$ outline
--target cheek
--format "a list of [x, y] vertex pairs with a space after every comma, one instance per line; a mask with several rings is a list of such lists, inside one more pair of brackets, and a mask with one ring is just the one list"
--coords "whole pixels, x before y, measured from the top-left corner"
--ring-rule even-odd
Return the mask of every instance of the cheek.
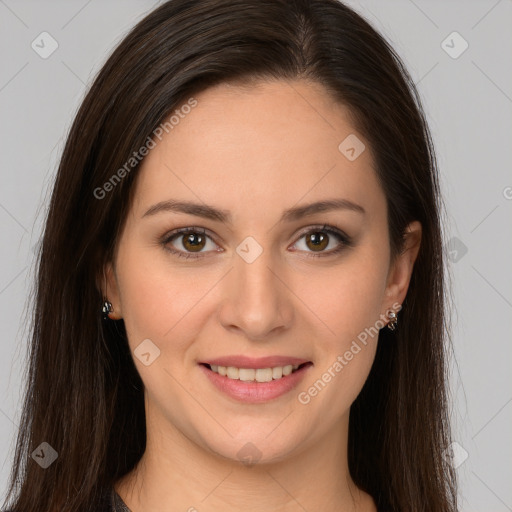
[[333, 421], [342, 413], [348, 409], [359, 393], [366, 380], [372, 366], [377, 346], [379, 331], [383, 326], [381, 314], [381, 308], [387, 274], [387, 261], [378, 250], [370, 247], [366, 250], [358, 252], [357, 257], [348, 258], [335, 269], [330, 270], [324, 281], [328, 286], [312, 286], [304, 280], [301, 295], [308, 297], [308, 306], [317, 313], [321, 321], [323, 335], [315, 337], [317, 363], [314, 373], [301, 389], [305, 394], [301, 403], [314, 402], [313, 408], [321, 409], [321, 414]]
[[367, 328], [374, 326], [380, 317], [387, 276], [387, 267], [383, 257], [374, 251], [366, 250], [352, 255], [335, 267], [319, 272], [314, 280], [303, 279], [298, 287], [298, 295], [307, 298], [306, 303], [309, 308], [318, 315], [325, 334], [323, 338], [328, 346], [334, 344], [338, 350], [342, 350], [345, 345]]
[[161, 349], [168, 348], [172, 340], [172, 350], [174, 355], [188, 344], [188, 339], [193, 339], [195, 330], [199, 330], [197, 315], [202, 300], [219, 278], [211, 272], [211, 280], [206, 272], [194, 272], [190, 267], [179, 270], [170, 265], [163, 250], [161, 255], [155, 256], [155, 247], [126, 247], [123, 258], [118, 260], [118, 276], [123, 317], [132, 351], [142, 340], [151, 339]]

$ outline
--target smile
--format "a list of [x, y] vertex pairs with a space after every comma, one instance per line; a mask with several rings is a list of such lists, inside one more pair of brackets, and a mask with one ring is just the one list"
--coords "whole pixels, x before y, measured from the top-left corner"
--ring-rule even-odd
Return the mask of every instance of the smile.
[[239, 368], [231, 366], [208, 365], [212, 371], [217, 373], [230, 379], [248, 382], [254, 381], [262, 383], [280, 379], [289, 375], [309, 362], [301, 365], [292, 365], [278, 366], [271, 368], [260, 368], [256, 369], [248, 368]]
[[261, 368], [240, 368], [229, 366], [212, 365], [204, 363], [198, 365], [214, 388], [230, 398], [240, 402], [255, 404], [269, 401], [284, 396], [297, 387], [313, 364], [311, 361], [297, 365], [290, 365]]

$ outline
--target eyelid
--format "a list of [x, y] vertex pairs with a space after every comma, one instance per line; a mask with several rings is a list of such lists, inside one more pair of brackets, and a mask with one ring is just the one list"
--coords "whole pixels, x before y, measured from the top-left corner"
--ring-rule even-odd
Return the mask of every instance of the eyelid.
[[317, 231], [322, 231], [331, 232], [337, 235], [341, 238], [345, 240], [350, 241], [351, 237], [347, 234], [340, 228], [332, 224], [321, 224], [313, 225], [309, 226], [297, 234], [297, 241], [305, 235]]

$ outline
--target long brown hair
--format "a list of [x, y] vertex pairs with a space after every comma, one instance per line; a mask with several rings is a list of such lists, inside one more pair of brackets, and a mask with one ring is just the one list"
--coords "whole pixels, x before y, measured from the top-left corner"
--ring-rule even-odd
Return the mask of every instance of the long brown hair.
[[[129, 32], [103, 66], [85, 97], [73, 123], [60, 162], [47, 217], [37, 269], [27, 385], [10, 484], [5, 505], [15, 512], [95, 511], [101, 496], [121, 477], [133, 469], [145, 450], [146, 435], [143, 386], [129, 350], [123, 321], [103, 323], [100, 312], [103, 299], [99, 282], [105, 262], [110, 261], [128, 210], [139, 165], [134, 165], [104, 195], [93, 192], [103, 187], [171, 113], [194, 94], [221, 82], [250, 84], [260, 80], [307, 80], [323, 85], [334, 100], [347, 106], [371, 147], [378, 177], [386, 196], [392, 258], [401, 251], [405, 226], [414, 219], [422, 223], [422, 242], [396, 332], [383, 329], [371, 373], [351, 409], [349, 429], [349, 468], [355, 484], [373, 496], [380, 510], [450, 512], [457, 510], [456, 477], [444, 453], [451, 441], [447, 405], [445, 284], [441, 222], [443, 208], [432, 141], [415, 85], [389, 43], [360, 16], [337, 0], [171, 0], [156, 8]], [[30, 455], [45, 441], [59, 454], [49, 467], [43, 470]]]

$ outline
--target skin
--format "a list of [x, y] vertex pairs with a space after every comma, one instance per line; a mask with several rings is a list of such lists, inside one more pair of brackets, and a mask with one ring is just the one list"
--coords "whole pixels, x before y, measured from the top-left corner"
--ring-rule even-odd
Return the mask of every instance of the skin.
[[[352, 124], [347, 108], [332, 101], [322, 86], [304, 81], [275, 81], [244, 87], [222, 84], [195, 96], [199, 104], [159, 141], [142, 163], [132, 204], [111, 264], [107, 265], [105, 294], [115, 307], [111, 318], [124, 318], [131, 351], [148, 338], [160, 349], [160, 356], [148, 366], [133, 357], [145, 386], [147, 449], [137, 467], [114, 486], [132, 512], [217, 511], [377, 511], [372, 498], [354, 485], [347, 467], [348, 414], [368, 375], [375, 356], [378, 336], [373, 337], [307, 405], [300, 402], [297, 395], [314, 384], [351, 345], [360, 333], [377, 323], [394, 304], [403, 304], [421, 241], [421, 225], [415, 221], [407, 227], [405, 251], [391, 264], [386, 199], [375, 174], [370, 147]], [[218, 391], [203, 374], [197, 362], [234, 353], [252, 356], [283, 355], [302, 357], [314, 363], [299, 388], [263, 404], [244, 404]], [[172, 198], [203, 203], [232, 212], [232, 225], [170, 210], [142, 217], [152, 205]], [[199, 259], [177, 257], [166, 250], [160, 240], [174, 229], [192, 227], [207, 229]], [[283, 209], [332, 198], [345, 198], [364, 207], [365, 215], [347, 209], [322, 212], [290, 222], [278, 223]], [[335, 256], [326, 254], [344, 243], [328, 232], [329, 244], [318, 250], [307, 235], [321, 224], [336, 225], [355, 241]], [[367, 145], [359, 157], [350, 162], [337, 148], [349, 134], [354, 134]], [[248, 235], [254, 238], [264, 251], [249, 265], [235, 250]], [[260, 459], [253, 465], [244, 465], [236, 453], [250, 441], [258, 450]], [[196, 255], [190, 245], [182, 246], [186, 236], [178, 235], [166, 246]]]

